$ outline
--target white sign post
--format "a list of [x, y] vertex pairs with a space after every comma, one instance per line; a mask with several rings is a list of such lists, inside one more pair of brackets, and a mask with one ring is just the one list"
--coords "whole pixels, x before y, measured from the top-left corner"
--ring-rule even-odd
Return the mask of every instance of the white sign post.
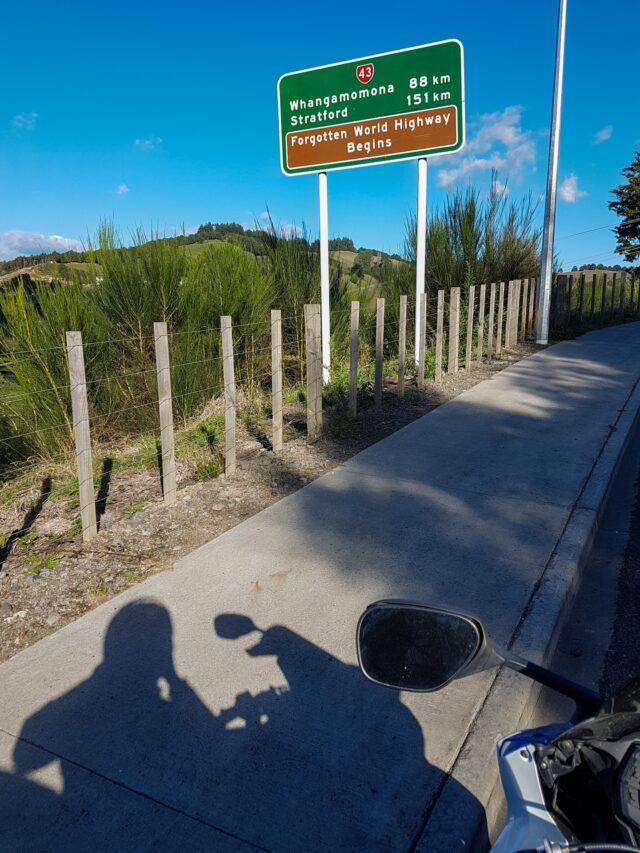
[[417, 217], [416, 264], [415, 340], [415, 361], [417, 365], [422, 356], [421, 349], [425, 333], [421, 326], [419, 306], [421, 293], [425, 293], [426, 227], [427, 205], [427, 158], [419, 158], [418, 163], [418, 184]]
[[321, 284], [321, 326], [322, 348], [323, 382], [327, 384], [330, 380], [330, 298], [329, 275], [329, 247], [327, 173], [321, 171], [318, 176], [319, 198], [319, 214], [320, 232], [319, 237]]

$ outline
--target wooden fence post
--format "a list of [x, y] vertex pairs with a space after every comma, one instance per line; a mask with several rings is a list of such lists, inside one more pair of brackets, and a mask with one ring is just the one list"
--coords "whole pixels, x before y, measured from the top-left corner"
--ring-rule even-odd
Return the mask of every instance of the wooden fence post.
[[482, 364], [482, 360], [484, 341], [484, 329], [485, 311], [486, 289], [486, 284], [482, 284], [480, 287], [479, 297], [478, 316], [477, 354], [477, 361]]
[[[562, 312], [562, 276], [556, 273], [555, 280], [555, 296], [552, 291], [553, 301], [553, 310], [552, 321], [553, 327], [557, 327], [559, 324]], [[536, 286], [536, 300], [538, 297], [538, 283]], [[536, 335], [537, 333], [537, 324], [536, 326]], [[538, 306], [536, 304], [536, 312]]]
[[419, 357], [417, 373], [417, 387], [423, 390], [425, 382], [426, 335], [427, 317], [427, 296], [426, 292], [421, 292], [419, 296], [418, 309], [420, 313], [418, 326], [420, 338], [418, 347]]
[[83, 541], [88, 542], [97, 536], [97, 526], [93, 479], [93, 473], [88, 406], [82, 336], [80, 331], [66, 332], [67, 354], [72, 406], [72, 414], [76, 453], [76, 462], [78, 478], [80, 509]]
[[606, 300], [607, 278], [607, 273], [603, 273], [602, 283], [602, 287], [600, 305], [600, 322], [603, 322], [606, 309]]
[[459, 368], [459, 329], [460, 325], [459, 321], [460, 307], [460, 287], [455, 287], [450, 289], [449, 329], [449, 345], [447, 371], [449, 373], [457, 373]]
[[281, 310], [271, 309], [272, 375], [272, 450], [277, 453], [283, 449], [283, 401], [282, 397], [283, 387], [282, 346], [282, 333]]
[[566, 313], [566, 303], [567, 277], [566, 275], [557, 275], [556, 313], [556, 317], [557, 325], [561, 325], [564, 321]]
[[595, 302], [597, 282], [597, 274], [595, 270], [592, 276], [591, 287], [590, 316], [590, 323], [593, 324], [595, 312]]
[[517, 280], [515, 286], [515, 293], [514, 306], [515, 308], [513, 322], [514, 320], [513, 343], [517, 345], [520, 335], [520, 314], [521, 304], [522, 280]]
[[220, 318], [222, 342], [223, 363], [224, 401], [225, 425], [225, 475], [230, 476], [234, 474], [236, 469], [236, 398], [234, 366], [232, 327], [232, 317], [224, 315]]
[[534, 317], [536, 301], [537, 280], [533, 278], [530, 282], [529, 297], [528, 324], [528, 337], [531, 338], [534, 336]]
[[626, 272], [623, 271], [621, 274], [621, 285], [620, 298], [619, 311], [620, 319], [623, 320], [624, 318], [625, 307], [626, 287]]
[[585, 274], [581, 273], [580, 277], [579, 292], [578, 319], [579, 325], [581, 326], [583, 322], [584, 310], [584, 301], [585, 279]]
[[[398, 365], [398, 381], [397, 388], [398, 396], [402, 397], [404, 393], [405, 365], [406, 351], [406, 332], [407, 310], [407, 295], [400, 295], [399, 318], [399, 342]], [[424, 353], [421, 361], [424, 363]]]
[[567, 321], [570, 325], [572, 322], [572, 318], [573, 314], [572, 310], [573, 294], [573, 275], [569, 275], [568, 282], [568, 298], [567, 317]]
[[174, 441], [174, 428], [172, 412], [172, 398], [169, 351], [168, 342], [168, 331], [166, 322], [155, 322], [154, 327], [154, 337], [158, 394], [161, 445], [162, 465], [162, 484], [163, 500], [165, 505], [173, 505], [176, 501], [176, 475]]
[[610, 308], [610, 320], [614, 320], [615, 310], [615, 295], [617, 280], [617, 273], [615, 272], [613, 273], [612, 282], [611, 305]]
[[492, 360], [494, 343], [495, 305], [496, 299], [496, 286], [495, 282], [491, 284], [490, 292], [488, 326], [487, 343], [487, 359], [489, 362]]
[[442, 382], [442, 365], [443, 343], [444, 309], [444, 290], [438, 290], [437, 303], [436, 334], [435, 361], [435, 382]]
[[465, 371], [470, 371], [472, 359], [474, 315], [475, 309], [475, 285], [470, 285], [468, 292], [468, 303], [467, 318], [466, 341], [465, 364]]
[[357, 374], [359, 354], [358, 340], [359, 330], [359, 309], [360, 305], [359, 301], [351, 301], [350, 347], [349, 384], [349, 410], [351, 415], [355, 417], [357, 413]]
[[522, 287], [522, 298], [521, 313], [520, 317], [521, 321], [521, 332], [520, 336], [523, 343], [526, 339], [527, 333], [527, 324], [528, 298], [530, 282], [529, 279], [524, 279]]
[[374, 386], [375, 408], [379, 413], [382, 409], [382, 397], [383, 363], [384, 331], [384, 322], [385, 302], [385, 298], [378, 298], [376, 312], [376, 335], [375, 358], [375, 375]]
[[499, 292], [497, 320], [496, 343], [496, 355], [499, 356], [502, 350], [503, 334], [504, 297], [505, 286], [505, 282], [500, 282]]
[[630, 308], [630, 311], [632, 314], [635, 313], [635, 278], [633, 275], [631, 278]]
[[515, 285], [515, 281], [508, 281], [507, 304], [505, 330], [505, 339], [504, 346], [507, 351], [511, 349], [512, 343], [513, 315], [513, 309]]
[[307, 367], [307, 439], [311, 442], [316, 440], [322, 431], [322, 393], [323, 381], [321, 341], [321, 323], [320, 304], [309, 304], [304, 306]]

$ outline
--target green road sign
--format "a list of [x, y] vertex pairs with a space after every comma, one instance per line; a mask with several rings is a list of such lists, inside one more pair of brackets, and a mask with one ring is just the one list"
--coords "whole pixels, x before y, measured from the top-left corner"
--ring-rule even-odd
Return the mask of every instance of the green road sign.
[[463, 46], [458, 40], [450, 40], [282, 75], [278, 83], [278, 95], [281, 165], [284, 174], [292, 175], [371, 165], [457, 151], [465, 144]]

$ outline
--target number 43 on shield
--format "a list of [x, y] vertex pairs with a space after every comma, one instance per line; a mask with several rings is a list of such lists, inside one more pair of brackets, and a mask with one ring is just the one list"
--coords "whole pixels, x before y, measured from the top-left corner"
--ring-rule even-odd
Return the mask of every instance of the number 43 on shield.
[[359, 81], [363, 84], [369, 83], [374, 75], [374, 67], [372, 63], [367, 64], [358, 66], [356, 70], [356, 76]]

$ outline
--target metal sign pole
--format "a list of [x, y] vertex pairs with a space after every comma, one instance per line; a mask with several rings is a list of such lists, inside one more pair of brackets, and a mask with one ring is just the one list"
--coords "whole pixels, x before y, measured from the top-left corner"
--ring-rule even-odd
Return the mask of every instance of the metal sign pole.
[[322, 348], [323, 380], [326, 385], [330, 379], [330, 301], [329, 278], [328, 211], [327, 172], [318, 173], [320, 234], [319, 233], [320, 256], [321, 288], [321, 326]]
[[550, 137], [547, 181], [540, 272], [540, 284], [538, 302], [538, 318], [536, 340], [537, 344], [547, 344], [549, 335], [550, 300], [551, 294], [557, 183], [563, 85], [564, 54], [567, 0], [559, 0], [559, 10], [554, 89]]
[[420, 313], [419, 308], [420, 296], [425, 290], [426, 227], [427, 205], [427, 158], [419, 158], [418, 163], [418, 186], [417, 211], [416, 271], [416, 293], [415, 326], [415, 363], [419, 363], [421, 342], [424, 338], [424, 331], [420, 327]]

